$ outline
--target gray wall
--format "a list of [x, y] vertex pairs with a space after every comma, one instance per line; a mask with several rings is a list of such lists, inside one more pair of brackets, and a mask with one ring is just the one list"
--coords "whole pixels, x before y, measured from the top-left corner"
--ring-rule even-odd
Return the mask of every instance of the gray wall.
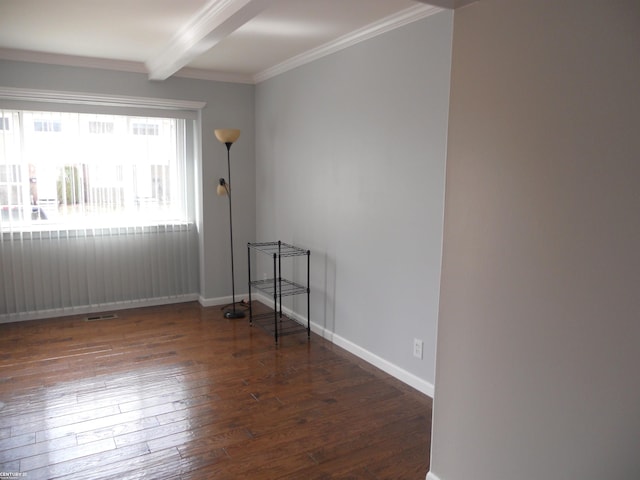
[[[257, 239], [261, 241], [282, 240], [311, 250], [311, 320], [351, 349], [416, 376], [428, 384], [433, 385], [435, 345], [440, 269], [452, 20], [452, 12], [441, 12], [258, 84], [256, 91], [256, 143]], [[413, 338], [424, 339], [424, 361], [412, 357]], [[306, 317], [306, 304], [300, 301], [289, 306]]]
[[445, 228], [438, 342], [431, 477], [443, 480], [612, 479], [640, 479], [640, 271], [640, 132], [640, 3], [635, 0], [620, 1], [576, 0], [484, 0], [455, 12], [445, 212]]
[[[255, 165], [254, 142], [254, 86], [243, 85], [178, 78], [171, 78], [163, 82], [150, 82], [145, 75], [94, 69], [57, 66], [6, 61], [0, 61], [0, 86], [131, 96], [200, 101], [208, 103], [202, 112], [202, 163], [197, 165], [198, 177], [193, 188], [196, 192], [200, 213], [198, 228], [201, 246], [199, 294], [205, 303], [231, 295], [228, 205], [226, 198], [217, 197], [215, 193], [218, 178], [227, 177], [226, 148], [216, 140], [212, 131], [216, 128], [238, 128], [242, 130], [241, 137], [231, 150], [234, 211], [234, 241], [237, 251], [242, 252], [243, 245], [255, 238]], [[236, 284], [240, 292], [246, 292], [247, 274], [246, 255], [236, 255]]]

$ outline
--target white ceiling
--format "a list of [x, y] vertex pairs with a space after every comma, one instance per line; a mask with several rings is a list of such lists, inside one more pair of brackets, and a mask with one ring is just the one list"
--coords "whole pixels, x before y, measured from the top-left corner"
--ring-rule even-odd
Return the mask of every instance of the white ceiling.
[[154, 80], [163, 80], [173, 75], [248, 83], [255, 83], [314, 59], [375, 35], [440, 11], [440, 7], [451, 8], [471, 2], [464, 0], [400, 0], [0, 0], [0, 58], [145, 72]]

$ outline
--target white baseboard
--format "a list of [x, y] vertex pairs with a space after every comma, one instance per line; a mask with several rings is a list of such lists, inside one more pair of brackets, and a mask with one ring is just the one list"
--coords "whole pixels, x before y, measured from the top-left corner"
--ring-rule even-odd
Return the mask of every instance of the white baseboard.
[[13, 314], [6, 314], [0, 315], [0, 324], [41, 319], [52, 318], [75, 315], [79, 315], [146, 307], [178, 303], [190, 302], [198, 300], [198, 294], [188, 294], [174, 297], [160, 297], [149, 299], [118, 302], [112, 302], [87, 306], [71, 307], [43, 310]]
[[427, 473], [426, 480], [440, 480], [439, 477], [438, 477], [430, 471]]
[[[310, 326], [311, 330], [329, 341], [355, 355], [422, 393], [432, 398], [434, 395], [434, 385], [365, 349], [354, 343], [311, 321]], [[284, 306], [281, 310], [289, 317], [298, 321], [306, 325], [307, 319], [301, 315]], [[273, 299], [261, 294], [252, 296], [257, 300], [273, 309]], [[436, 478], [428, 480], [438, 480]]]
[[343, 348], [353, 354], [359, 357], [408, 385], [428, 396], [433, 398], [434, 394], [434, 385], [426, 381], [365, 349], [350, 341], [335, 334], [333, 336], [333, 343]]
[[[230, 296], [211, 298], [205, 298], [201, 296], [197, 298], [198, 302], [204, 307], [219, 306], [219, 305], [232, 304], [233, 298], [230, 294]], [[244, 294], [236, 294], [235, 297], [236, 302], [240, 302], [242, 300], [247, 300], [248, 294]]]

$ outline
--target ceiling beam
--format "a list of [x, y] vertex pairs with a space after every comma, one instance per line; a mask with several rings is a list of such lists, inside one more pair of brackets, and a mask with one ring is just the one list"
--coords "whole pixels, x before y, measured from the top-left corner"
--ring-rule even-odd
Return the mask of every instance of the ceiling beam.
[[159, 52], [145, 62], [150, 80], [164, 80], [171, 76], [190, 62], [210, 49], [233, 32], [267, 8], [274, 0], [212, 0], [179, 29], [168, 44]]

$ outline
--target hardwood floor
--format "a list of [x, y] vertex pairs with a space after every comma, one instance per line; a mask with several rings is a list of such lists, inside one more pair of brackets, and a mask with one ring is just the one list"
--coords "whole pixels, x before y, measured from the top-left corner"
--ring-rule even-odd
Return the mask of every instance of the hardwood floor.
[[225, 320], [219, 308], [203, 308], [195, 302], [116, 312], [118, 318], [86, 322], [82, 316], [0, 325], [0, 473], [22, 473], [27, 480], [63, 478], [82, 479], [347, 479], [425, 479], [429, 461], [432, 400], [312, 333], [310, 342], [305, 332], [282, 338], [278, 347], [268, 333], [244, 320]]

